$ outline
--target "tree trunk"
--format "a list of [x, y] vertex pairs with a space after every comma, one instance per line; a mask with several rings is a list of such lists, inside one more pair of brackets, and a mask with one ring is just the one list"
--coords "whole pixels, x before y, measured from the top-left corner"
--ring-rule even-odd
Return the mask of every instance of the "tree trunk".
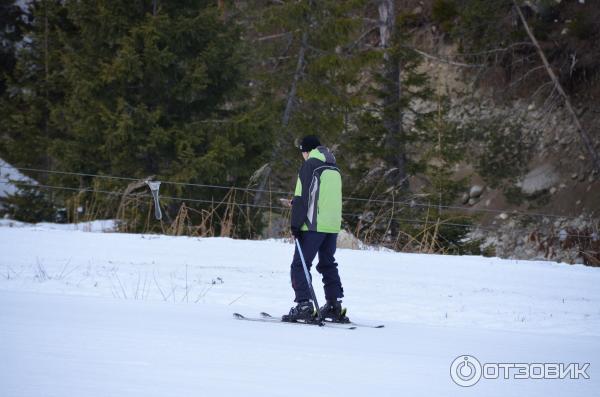
[[[294, 109], [294, 105], [296, 100], [297, 91], [297, 87], [302, 75], [305, 65], [305, 53], [307, 48], [308, 34], [305, 30], [302, 35], [301, 44], [298, 54], [298, 59], [292, 83], [287, 98], [285, 110], [282, 116], [280, 137], [285, 137], [292, 139], [288, 129], [289, 122]], [[254, 204], [257, 205], [261, 200], [269, 177], [272, 171], [272, 165], [268, 164], [264, 171], [254, 199]], [[277, 157], [281, 150], [282, 143], [278, 140], [274, 146], [270, 161], [271, 164]]]
[[298, 58], [293, 80], [287, 100], [286, 107], [282, 119], [282, 132], [287, 131], [287, 127], [293, 110], [293, 106], [296, 98], [297, 88], [298, 83], [300, 79], [304, 68], [305, 62], [305, 55], [307, 44], [307, 32], [303, 32], [301, 46], [299, 50]]
[[[43, 121], [44, 129], [44, 137], [48, 144], [50, 140], [49, 127], [50, 109], [49, 86], [49, 19], [48, 0], [44, 1], [44, 97], [45, 101], [44, 106], [44, 117]], [[47, 145], [45, 150], [44, 161], [46, 169], [50, 169], [51, 165], [49, 150]], [[43, 179], [48, 180], [47, 176]]]
[[385, 162], [397, 171], [389, 173], [389, 182], [397, 186], [408, 187], [408, 181], [406, 171], [406, 156], [403, 138], [403, 112], [400, 103], [402, 95], [401, 79], [402, 67], [398, 60], [391, 56], [390, 51], [395, 30], [395, 12], [393, 0], [381, 0], [378, 6], [380, 29], [380, 46], [384, 52], [384, 93], [383, 104], [384, 108], [383, 117], [383, 122], [386, 132], [384, 143], [385, 147]]

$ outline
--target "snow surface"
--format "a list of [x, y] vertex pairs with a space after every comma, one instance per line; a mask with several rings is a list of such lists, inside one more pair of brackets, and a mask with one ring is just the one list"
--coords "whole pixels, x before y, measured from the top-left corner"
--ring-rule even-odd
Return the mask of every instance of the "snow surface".
[[66, 224], [51, 223], [43, 222], [35, 224], [28, 223], [17, 221], [10, 219], [0, 219], [0, 227], [5, 227], [28, 228], [31, 230], [78, 230], [86, 232], [112, 232], [116, 230], [117, 225], [115, 220], [97, 220], [85, 222]]
[[[4, 224], [0, 233], [0, 396], [307, 396], [364, 396], [370, 393], [385, 396], [466, 396], [470, 395], [501, 396], [513, 395], [542, 396], [600, 396], [600, 269], [574, 265], [489, 258], [402, 254], [389, 252], [339, 250], [337, 255], [351, 319], [361, 322], [385, 323], [386, 328], [345, 330], [297, 325], [244, 322], [233, 319], [233, 311], [255, 316], [260, 310], [281, 315], [293, 302], [288, 270], [294, 245], [283, 241], [252, 241], [86, 232], [104, 227], [76, 228], [72, 226]], [[458, 387], [450, 378], [450, 363], [458, 356], [469, 353], [483, 362], [535, 362], [590, 363], [588, 380], [482, 380], [471, 388]]]

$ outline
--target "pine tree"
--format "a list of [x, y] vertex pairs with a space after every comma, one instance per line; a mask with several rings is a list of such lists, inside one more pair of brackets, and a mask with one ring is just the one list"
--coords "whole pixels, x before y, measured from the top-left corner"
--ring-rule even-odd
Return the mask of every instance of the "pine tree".
[[244, 156], [243, 142], [249, 138], [231, 128], [217, 128], [207, 120], [230, 117], [227, 105], [239, 84], [241, 59], [236, 52], [239, 33], [235, 26], [227, 26], [219, 18], [217, 9], [201, 1], [157, 2], [159, 3], [129, 2], [92, 3], [68, 2], [69, 12], [78, 33], [67, 40], [65, 79], [71, 87], [62, 112], [64, 116], [65, 138], [53, 145], [53, 152], [64, 167], [89, 171], [142, 176], [158, 174], [180, 180], [224, 181], [229, 171], [228, 164]]
[[16, 63], [16, 48], [23, 38], [23, 30], [26, 26], [26, 22], [24, 12], [15, 0], [0, 0], [0, 97], [5, 93], [7, 86], [7, 78], [12, 77]]
[[[17, 76], [11, 83], [17, 93], [7, 101], [7, 119], [2, 121], [3, 134], [0, 154], [16, 164], [76, 172], [144, 177], [155, 174], [157, 178], [185, 182], [243, 184], [263, 160], [262, 155], [269, 148], [270, 134], [264, 134], [264, 122], [253, 117], [244, 98], [247, 93], [245, 74], [246, 54], [240, 49], [241, 31], [235, 23], [224, 20], [215, 2], [197, 1], [136, 1], [92, 2], [39, 0], [30, 4], [32, 22], [24, 48], [18, 54]], [[47, 179], [54, 185], [84, 188], [92, 185], [92, 178], [53, 174]], [[102, 180], [93, 186], [107, 190], [124, 189], [118, 182]], [[215, 196], [214, 191], [198, 190], [187, 194], [197, 198]], [[182, 188], [171, 185], [171, 192], [182, 196]], [[31, 176], [47, 181], [43, 174]], [[60, 194], [66, 202], [70, 193]]]
[[354, 163], [351, 167], [355, 183], [353, 194], [373, 196], [385, 192], [406, 195], [409, 187], [408, 178], [423, 169], [419, 154], [424, 143], [430, 142], [427, 132], [427, 124], [431, 119], [433, 114], [427, 102], [433, 99], [427, 76], [419, 69], [421, 58], [410, 46], [407, 32], [410, 28], [409, 19], [402, 13], [396, 10], [394, 2], [384, 1], [377, 10], [379, 24], [377, 46], [367, 47], [378, 60], [367, 71], [372, 81], [368, 105], [355, 115], [356, 127], [348, 136], [344, 147], [347, 152], [353, 153]]
[[[1, 100], [4, 116], [0, 122], [1, 133], [0, 138], [0, 156], [18, 166], [51, 167], [52, 161], [48, 149], [58, 133], [53, 114], [53, 107], [62, 101], [65, 89], [62, 75], [60, 32], [69, 30], [64, 6], [61, 1], [44, 0], [30, 3], [27, 13], [27, 19], [31, 22], [24, 27], [23, 34], [28, 39], [22, 41], [16, 55], [15, 70], [8, 80], [8, 88]], [[36, 179], [45, 180], [44, 175], [35, 175]]]
[[[369, 53], [354, 53], [355, 43], [360, 37], [363, 27], [362, 20], [356, 16], [365, 5], [365, 1], [304, 0], [284, 3], [264, 2], [255, 3], [247, 22], [250, 39], [255, 44], [254, 51], [257, 60], [253, 69], [256, 99], [270, 110], [269, 116], [275, 135], [268, 168], [261, 187], [265, 186], [268, 174], [272, 176], [278, 185], [289, 188], [300, 163], [297, 147], [298, 139], [307, 134], [317, 134], [322, 141], [335, 149], [350, 126], [351, 114], [364, 103], [363, 93], [356, 88], [360, 81], [360, 70], [369, 60]], [[274, 166], [277, 172], [270, 172]]]

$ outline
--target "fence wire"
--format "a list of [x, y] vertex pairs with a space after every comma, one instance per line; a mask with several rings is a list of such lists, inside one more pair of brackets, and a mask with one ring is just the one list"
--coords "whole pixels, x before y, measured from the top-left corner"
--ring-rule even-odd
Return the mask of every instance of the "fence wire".
[[[552, 218], [569, 219], [573, 220], [578, 218], [573, 216], [513, 210], [508, 211], [506, 210], [435, 204], [420, 202], [414, 199], [397, 201], [386, 199], [378, 199], [350, 196], [342, 198], [346, 202], [365, 202], [386, 205], [403, 205], [411, 207], [428, 208], [433, 208], [474, 213], [506, 214], [522, 216]], [[232, 191], [255, 192], [259, 192], [290, 197], [294, 194], [290, 191], [286, 191], [234, 186], [229, 186], [213, 184], [189, 183], [179, 182], [164, 180], [160, 180], [161, 184], [180, 186], [184, 186]], [[127, 181], [131, 182], [144, 180], [143, 178], [139, 178], [77, 172], [50, 170], [45, 169], [11, 166], [15, 169], [21, 172], [34, 172], [52, 174], [78, 176], [98, 178]], [[0, 169], [10, 169], [11, 167], [0, 165]], [[191, 201], [194, 199], [187, 199], [186, 200]]]
[[[148, 193], [124, 193], [99, 189], [89, 188], [79, 188], [64, 186], [50, 185], [17, 181], [17, 182], [6, 179], [0, 179], [0, 184], [16, 184], [20, 186], [35, 188], [69, 191], [89, 193], [97, 193], [123, 197], [130, 197], [145, 198], [152, 200], [152, 195]], [[480, 230], [490, 232], [497, 232], [501, 229], [477, 225], [462, 223], [457, 223], [446, 220], [435, 220], [427, 221], [411, 218], [403, 218], [396, 216], [387, 216], [381, 215], [381, 219], [392, 220], [403, 223], [408, 223], [422, 225], [434, 225], [460, 227], [468, 228], [474, 231]], [[225, 201], [201, 199], [187, 197], [165, 196], [160, 195], [160, 200], [171, 200], [181, 202], [186, 202], [215, 205], [225, 203]], [[247, 208], [255, 208], [273, 211], [284, 211], [289, 210], [289, 207], [279, 206], [273, 206], [239, 202], [234, 202], [235, 206]], [[587, 235], [567, 233], [563, 231], [556, 232], [556, 235], [561, 238], [565, 237], [588, 238], [597, 238], [596, 234]], [[353, 213], [343, 212], [342, 216], [348, 218], [356, 218], [360, 220], [364, 219], [366, 213]], [[118, 177], [115, 179], [124, 179], [132, 181], [138, 181], [141, 179], [131, 178], [124, 178]], [[389, 201], [390, 204], [400, 205], [402, 202]], [[210, 187], [212, 185], [205, 185], [191, 184], [194, 186]], [[247, 190], [243, 188], [236, 188], [230, 190]], [[556, 217], [567, 219], [570, 218], [556, 215]], [[524, 228], [515, 228], [522, 231], [528, 231]], [[437, 205], [431, 205], [432, 208], [437, 208]], [[92, 175], [76, 173], [79, 175]], [[267, 191], [269, 190], [254, 190], [256, 191]]]

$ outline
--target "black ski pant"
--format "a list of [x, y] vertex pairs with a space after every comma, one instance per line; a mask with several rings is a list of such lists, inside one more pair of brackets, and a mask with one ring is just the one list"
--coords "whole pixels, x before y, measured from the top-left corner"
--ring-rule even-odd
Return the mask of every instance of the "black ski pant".
[[[327, 233], [308, 231], [300, 234], [298, 241], [301, 247], [308, 270], [310, 271], [314, 258], [318, 254], [319, 261], [316, 267], [317, 271], [322, 275], [326, 300], [335, 300], [343, 297], [343, 290], [334, 256], [336, 251], [337, 233]], [[291, 268], [291, 276], [292, 286], [295, 292], [295, 302], [312, 299], [311, 295], [297, 246], [296, 246]]]

